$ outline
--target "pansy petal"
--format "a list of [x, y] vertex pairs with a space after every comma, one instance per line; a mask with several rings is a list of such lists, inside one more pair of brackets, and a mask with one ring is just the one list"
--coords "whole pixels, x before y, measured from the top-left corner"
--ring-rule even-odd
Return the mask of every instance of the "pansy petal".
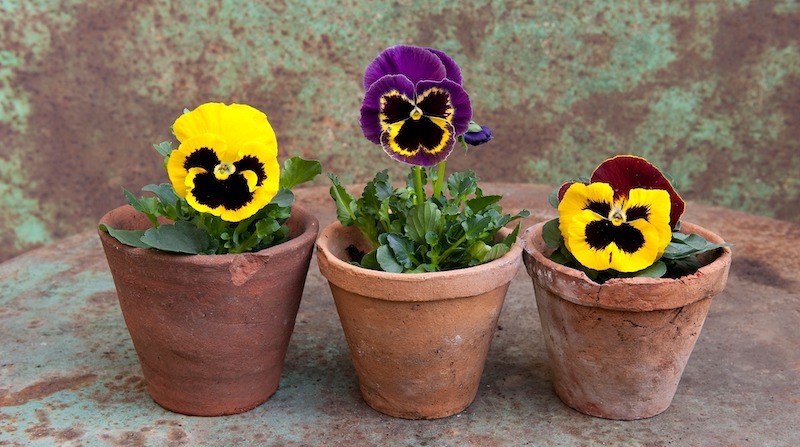
[[422, 80], [441, 80], [447, 77], [447, 69], [439, 56], [423, 48], [406, 45], [398, 45], [385, 49], [366, 68], [363, 82], [364, 90], [368, 90], [373, 84], [386, 75], [392, 75], [401, 74], [407, 77], [414, 84]]
[[226, 105], [221, 103], [206, 103], [199, 106], [190, 112], [184, 113], [176, 119], [173, 125], [173, 131], [179, 142], [183, 142], [195, 136], [208, 133], [219, 134], [220, 128], [218, 123], [219, 117]]
[[224, 162], [232, 162], [235, 158], [239, 147], [251, 141], [258, 141], [268, 144], [277, 144], [275, 134], [264, 113], [248, 105], [239, 104], [205, 103], [190, 112], [182, 115], [174, 122], [173, 129], [178, 140], [182, 143], [196, 136], [209, 133], [217, 135], [227, 143], [230, 151], [222, 157]]
[[568, 235], [570, 251], [581, 264], [589, 268], [600, 271], [610, 269], [622, 272], [633, 272], [641, 270], [651, 265], [659, 256], [658, 249], [660, 242], [658, 231], [650, 224], [644, 220], [638, 220], [629, 224], [615, 225], [606, 219], [598, 219], [596, 213], [586, 210], [573, 217]]
[[[449, 80], [441, 81], [423, 81], [416, 84], [416, 91], [418, 96], [417, 105], [422, 109], [423, 114], [448, 119], [453, 126], [456, 138], [467, 131], [472, 117], [472, 112], [469, 94], [458, 84]], [[426, 101], [430, 102], [431, 107], [426, 110]]]
[[607, 160], [602, 163], [596, 168], [591, 177], [591, 182], [605, 182], [611, 184], [615, 191], [615, 197], [627, 196], [630, 190], [637, 188], [666, 190], [669, 194], [671, 199], [670, 224], [673, 229], [684, 212], [685, 203], [669, 181], [659, 169], [643, 158], [630, 155], [620, 155]]
[[375, 144], [381, 144], [381, 133], [398, 118], [396, 109], [403, 104], [409, 105], [409, 113], [412, 108], [415, 95], [414, 85], [407, 77], [400, 75], [389, 75], [381, 78], [369, 87], [362, 102], [360, 124], [365, 137]]
[[424, 117], [417, 120], [409, 119], [395, 124], [382, 134], [381, 143], [384, 150], [391, 158], [404, 163], [427, 167], [434, 166], [447, 158], [453, 149], [455, 141], [453, 128], [445, 119]]
[[608, 217], [608, 212], [593, 204], [603, 204], [603, 207], [610, 211], [613, 201], [613, 190], [610, 185], [603, 183], [584, 184], [582, 183], [573, 183], [566, 192], [558, 207], [560, 228], [561, 233], [566, 241], [570, 231], [569, 227], [574, 216], [587, 210], [594, 213], [597, 217], [604, 219]]
[[672, 230], [670, 224], [670, 208], [671, 204], [670, 197], [667, 191], [663, 190], [654, 190], [635, 188], [630, 191], [624, 209], [628, 222], [632, 223], [638, 219], [642, 219], [653, 225], [659, 236], [658, 257], [662, 254], [671, 240], [672, 236]]
[[446, 71], [446, 78], [450, 80], [459, 84], [462, 84], [462, 76], [460, 68], [456, 62], [448, 55], [443, 51], [433, 48], [424, 48], [433, 53], [438, 57], [445, 67]]
[[200, 168], [206, 172], [213, 172], [214, 168], [222, 159], [228, 151], [228, 146], [220, 137], [214, 134], [200, 134], [186, 140], [182, 143], [171, 154], [167, 166], [167, 172], [170, 180], [177, 194], [182, 197], [186, 197], [186, 176], [191, 168]]

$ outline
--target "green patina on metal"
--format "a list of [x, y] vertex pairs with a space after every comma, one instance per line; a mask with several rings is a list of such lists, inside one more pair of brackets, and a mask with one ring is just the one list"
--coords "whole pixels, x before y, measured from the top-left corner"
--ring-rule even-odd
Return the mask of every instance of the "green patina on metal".
[[0, 133], [4, 146], [0, 186], [5, 190], [0, 205], [14, 211], [0, 221], [3, 244], [0, 259], [56, 238], [91, 229], [104, 211], [123, 202], [120, 187], [132, 189], [166, 178], [149, 144], [172, 138], [167, 128], [181, 111], [207, 101], [246, 102], [264, 110], [277, 130], [282, 158], [297, 155], [316, 158], [347, 182], [365, 180], [387, 166], [398, 181], [404, 170], [363, 138], [358, 124], [362, 69], [384, 46], [400, 43], [439, 47], [460, 62], [478, 121], [494, 128], [495, 141], [465, 154], [457, 150], [448, 165], [454, 169], [475, 168], [482, 180], [557, 183], [587, 172], [604, 158], [622, 152], [644, 154], [672, 174], [687, 199], [800, 222], [798, 185], [800, 125], [800, 54], [796, 32], [800, 23], [800, 8], [796, 0], [685, 2], [646, 2], [631, 0], [592, 2], [523, 1], [377, 2], [339, 0], [248, 3], [229, 0], [199, 3], [186, 0], [149, 2], [65, 0], [19, 2], [0, 0]]

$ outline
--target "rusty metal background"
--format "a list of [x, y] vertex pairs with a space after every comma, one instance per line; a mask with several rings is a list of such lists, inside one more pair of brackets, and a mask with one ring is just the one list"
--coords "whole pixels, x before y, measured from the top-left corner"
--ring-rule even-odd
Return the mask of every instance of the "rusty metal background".
[[0, 7], [0, 260], [94, 226], [103, 212], [122, 202], [121, 187], [137, 191], [142, 185], [167, 179], [150, 144], [170, 139], [169, 126], [182, 110], [210, 100], [249, 103], [267, 112], [279, 136], [281, 157], [300, 155], [317, 158], [346, 181], [363, 181], [379, 168], [401, 169], [362, 137], [358, 122], [362, 68], [384, 47], [398, 42], [434, 46], [450, 52], [463, 67], [466, 87], [472, 95], [476, 119], [494, 128], [496, 138], [491, 144], [450, 158], [453, 169], [474, 168], [484, 180], [555, 184], [585, 173], [609, 155], [626, 152], [646, 156], [670, 173], [686, 198], [800, 223], [800, 87], [800, 7], [796, 0], [616, 1], [482, 0], [440, 2], [414, 1], [316, 0], [253, 2], [237, 1], [5, 0]]

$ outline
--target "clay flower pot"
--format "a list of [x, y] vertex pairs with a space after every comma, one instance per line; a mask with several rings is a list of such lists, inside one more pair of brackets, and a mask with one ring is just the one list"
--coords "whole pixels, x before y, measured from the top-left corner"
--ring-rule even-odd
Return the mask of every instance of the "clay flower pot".
[[[731, 261], [730, 248], [719, 249], [701, 262], [705, 265], [695, 273], [678, 279], [631, 278], [610, 280], [601, 285], [589, 280], [583, 272], [555, 263], [547, 258], [548, 251], [541, 235], [544, 222], [528, 228], [522, 236], [524, 262], [532, 279], [549, 361], [552, 370], [555, 392], [565, 404], [583, 413], [609, 419], [633, 420], [655, 416], [667, 409], [671, 403], [683, 371], [701, 330], [713, 297], [724, 289]], [[684, 223], [681, 231], [701, 234], [709, 242], [723, 243], [720, 237], [698, 226]]]
[[505, 256], [483, 265], [452, 271], [412, 274], [390, 273], [365, 269], [348, 263], [347, 247], [352, 244], [367, 252], [369, 245], [356, 228], [343, 226], [337, 222], [324, 228], [317, 241], [317, 256], [321, 273], [328, 280], [359, 381], [362, 396], [369, 406], [387, 415], [409, 419], [430, 419], [446, 417], [458, 413], [470, 405], [475, 398], [486, 359], [509, 284], [521, 264], [521, 247], [516, 243]]
[[[245, 412], [264, 402], [277, 390], [285, 356], [301, 298], [315, 238], [319, 228], [317, 219], [295, 204], [288, 222], [291, 239], [285, 243], [254, 253], [217, 255], [178, 255], [124, 245], [103, 231], [99, 234], [115, 284], [122, 313], [140, 361], [147, 388], [154, 401], [168, 410], [189, 415], [212, 416]], [[146, 217], [129, 206], [122, 206], [104, 215], [99, 223], [120, 229], [145, 229], [151, 225]]]

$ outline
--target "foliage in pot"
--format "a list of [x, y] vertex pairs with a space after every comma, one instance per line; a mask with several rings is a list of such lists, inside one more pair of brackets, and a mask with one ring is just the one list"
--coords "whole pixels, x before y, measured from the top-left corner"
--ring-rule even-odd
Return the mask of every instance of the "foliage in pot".
[[162, 155], [171, 183], [145, 186], [154, 195], [140, 198], [124, 191], [130, 205], [110, 211], [100, 220], [99, 233], [115, 284], [122, 312], [139, 359], [150, 396], [160, 405], [178, 413], [208, 416], [238, 413], [264, 403], [277, 388], [319, 225], [316, 218], [294, 204], [293, 186], [312, 179], [322, 171], [318, 162], [294, 158], [285, 161], [282, 170], [277, 161], [277, 140], [265, 114], [248, 105], [208, 103], [180, 116], [172, 127], [180, 144], [174, 151], [168, 141], [154, 146]]
[[[361, 108], [361, 126], [366, 138], [379, 145], [393, 159], [411, 165], [405, 188], [393, 188], [386, 170], [380, 172], [365, 187], [360, 198], [354, 198], [331, 173], [331, 195], [336, 203], [338, 222], [324, 230], [317, 242], [320, 271], [329, 281], [366, 402], [374, 408], [389, 415], [413, 419], [446, 417], [464, 409], [474, 398], [508, 283], [521, 262], [516, 242], [519, 226], [509, 232], [504, 226], [528, 214], [524, 210], [514, 215], [504, 214], [499, 204], [502, 196], [484, 195], [473, 172], [445, 173], [446, 159], [457, 143], [476, 145], [492, 140], [490, 130], [471, 121], [472, 111], [468, 94], [464, 91], [460, 67], [446, 54], [436, 49], [399, 45], [384, 50], [367, 66], [364, 77], [365, 96]], [[497, 268], [502, 271], [482, 276], [472, 275]], [[475, 314], [456, 317], [460, 311], [470, 311]]]
[[724, 289], [731, 260], [731, 249], [720, 237], [696, 225], [679, 223], [685, 204], [667, 178], [654, 166], [640, 157], [618, 156], [603, 162], [588, 180], [564, 184], [550, 199], [559, 210], [559, 218], [530, 227], [523, 235], [524, 260], [533, 284], [556, 393], [569, 406], [587, 414], [612, 419], [639, 419], [658, 415], [670, 406], [681, 376], [704, 322], [713, 297]]

